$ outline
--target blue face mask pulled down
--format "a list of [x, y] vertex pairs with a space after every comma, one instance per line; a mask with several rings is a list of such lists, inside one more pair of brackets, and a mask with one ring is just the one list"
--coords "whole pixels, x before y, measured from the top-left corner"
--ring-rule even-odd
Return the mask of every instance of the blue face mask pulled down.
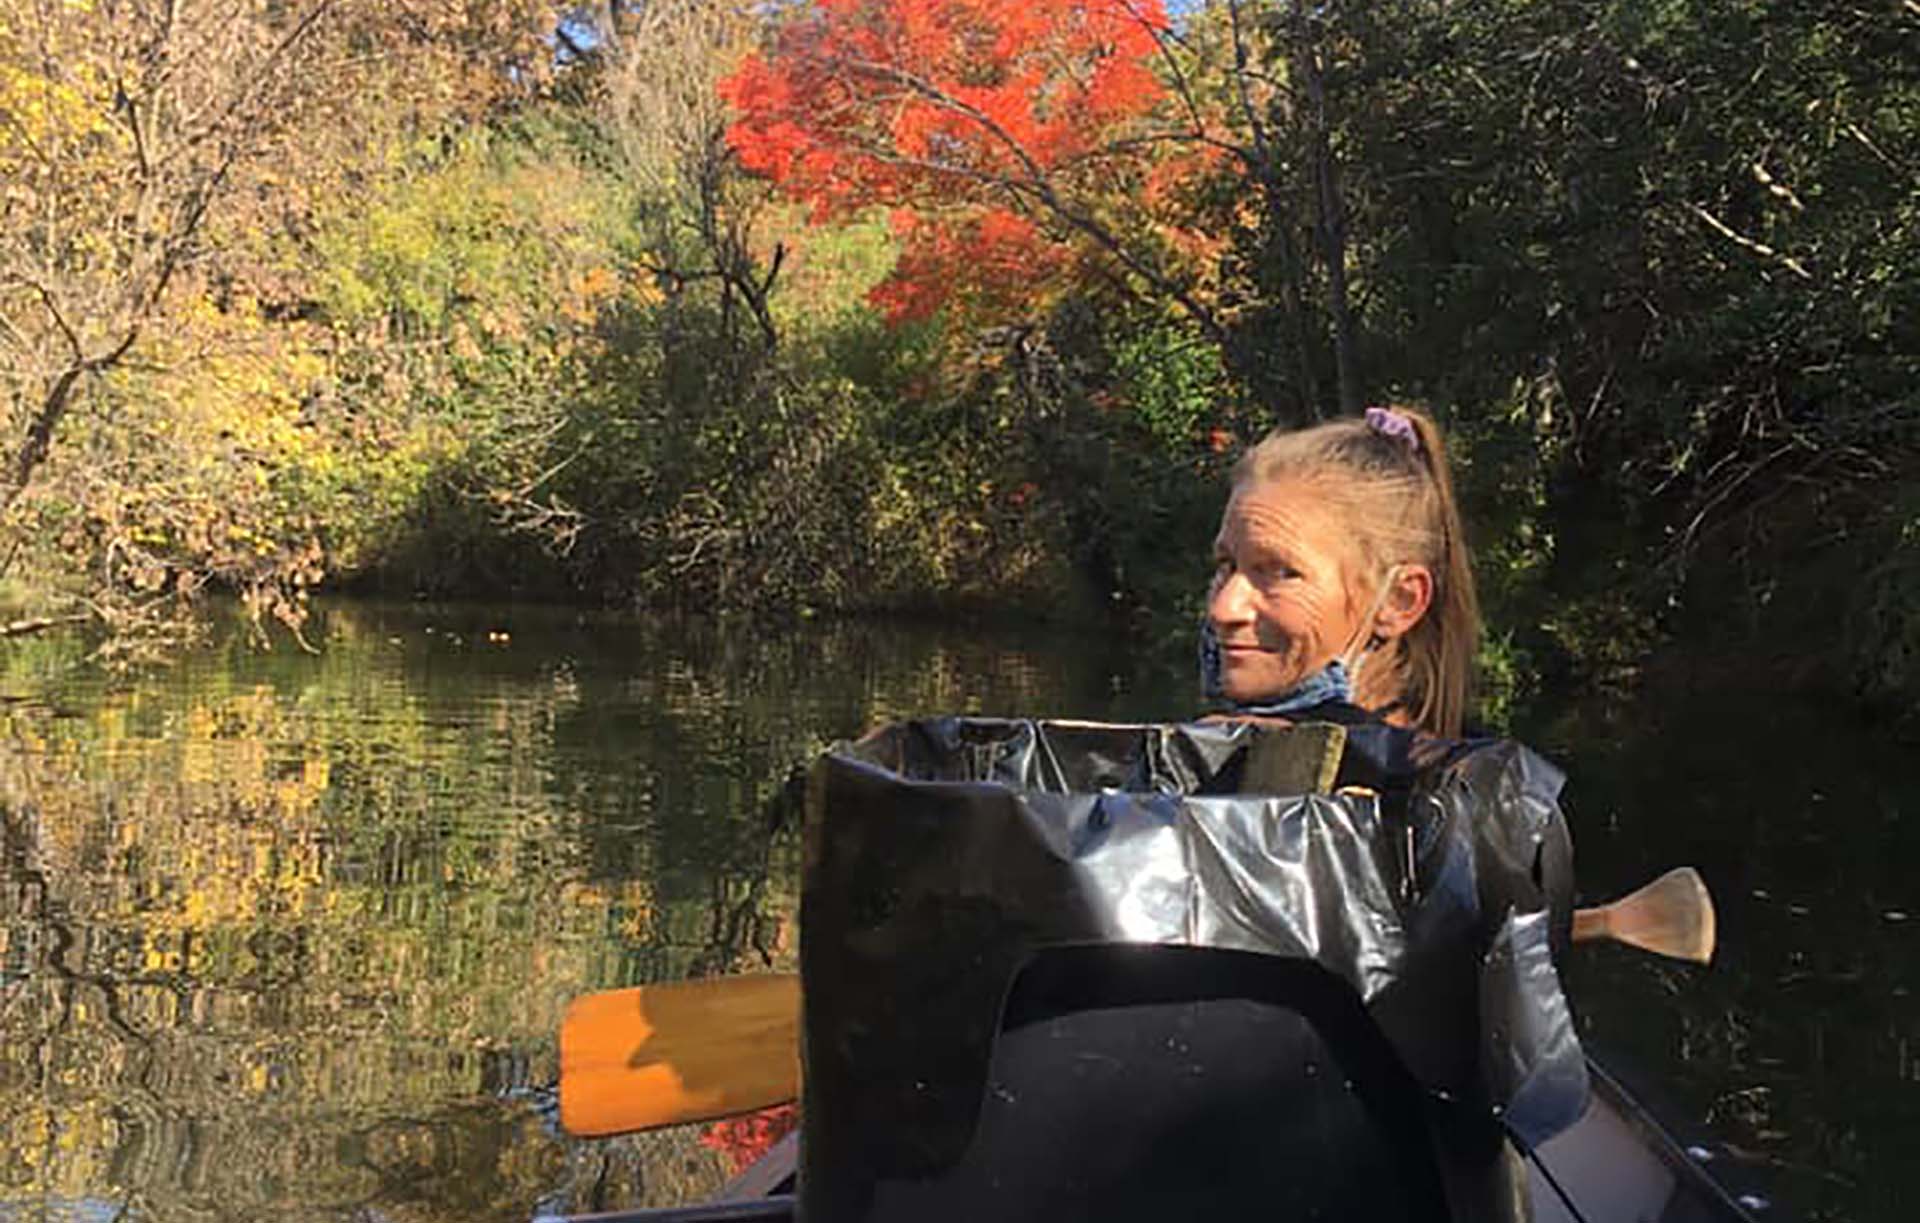
[[[1271, 716], [1280, 716], [1332, 702], [1352, 703], [1351, 679], [1343, 660], [1336, 658], [1319, 670], [1304, 677], [1289, 690], [1271, 697], [1249, 702], [1233, 702], [1236, 713]], [[1221, 675], [1222, 664], [1220, 647], [1210, 622], [1202, 622], [1199, 647], [1199, 663], [1203, 696], [1210, 698], [1223, 697]]]

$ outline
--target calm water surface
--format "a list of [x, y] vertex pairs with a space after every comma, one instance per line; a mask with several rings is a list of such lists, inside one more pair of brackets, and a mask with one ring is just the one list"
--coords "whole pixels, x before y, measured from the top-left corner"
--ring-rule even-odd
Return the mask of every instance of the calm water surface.
[[[770, 804], [788, 770], [833, 740], [896, 717], [939, 712], [1153, 718], [1190, 711], [1185, 658], [1144, 662], [1104, 635], [865, 623], [784, 628], [583, 618], [549, 611], [337, 605], [320, 619], [317, 656], [220, 640], [157, 675], [115, 682], [80, 668], [66, 643], [15, 644], [0, 675], [0, 1220], [525, 1220], [540, 1209], [589, 1210], [680, 1201], [719, 1182], [727, 1165], [696, 1127], [598, 1143], [567, 1140], [553, 1126], [554, 1033], [568, 998], [594, 989], [792, 962], [797, 863], [792, 833], [768, 831]], [[1920, 1010], [1913, 1001], [1920, 908], [1910, 865], [1920, 848], [1920, 785], [1900, 750], [1805, 711], [1664, 709], [1627, 717], [1574, 709], [1529, 729], [1576, 777], [1568, 797], [1587, 895], [1603, 899], [1682, 861], [1702, 865], [1720, 903], [1723, 955], [1711, 970], [1672, 967], [1612, 947], [1578, 951], [1570, 985], [1588, 1036], [1662, 1078], [1675, 1107], [1764, 1171], [1783, 1204], [1801, 1218], [1895, 1220], [1920, 1192]]]

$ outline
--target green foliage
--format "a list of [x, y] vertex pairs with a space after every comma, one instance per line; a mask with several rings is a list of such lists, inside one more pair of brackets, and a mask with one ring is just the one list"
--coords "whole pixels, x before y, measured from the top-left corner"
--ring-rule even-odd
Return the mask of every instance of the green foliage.
[[1191, 446], [1216, 419], [1222, 405], [1232, 394], [1218, 349], [1203, 342], [1166, 319], [1135, 330], [1122, 331], [1113, 342], [1112, 377], [1131, 408], [1159, 449], [1176, 452]]
[[[1184, 17], [1175, 118], [1207, 125], [1212, 154], [1175, 157], [1148, 179], [1082, 182], [1086, 223], [1174, 279], [1108, 275], [1036, 229], [1034, 285], [912, 323], [885, 322], [872, 303], [934, 218], [842, 210], [825, 226], [743, 174], [723, 138], [728, 116], [702, 89], [662, 89], [656, 66], [680, 56], [696, 82], [720, 81], [754, 42], [744, 18], [675, 8], [644, 47], [611, 41], [571, 66], [550, 99], [424, 131], [389, 122], [327, 173], [299, 224], [275, 230], [254, 214], [227, 234], [253, 268], [179, 289], [155, 361], [108, 378], [103, 410], [74, 417], [44, 494], [19, 510], [19, 573], [36, 585], [88, 589], [103, 557], [137, 595], [227, 584], [291, 614], [314, 581], [347, 577], [418, 591], [781, 609], [990, 606], [1080, 616], [1097, 607], [1148, 612], [1164, 636], [1188, 631], [1231, 453], [1274, 423], [1314, 419], [1349, 392], [1427, 403], [1450, 430], [1493, 634], [1485, 650], [1491, 712], [1573, 684], [1626, 682], [1663, 640], [1738, 651], [1835, 637], [1791, 617], [1817, 605], [1848, 626], [1826, 668], [1872, 694], [1911, 690], [1912, 509], [1903, 488], [1920, 463], [1920, 361], [1910, 341], [1920, 285], [1920, 78], [1900, 52], [1917, 19], [1798, 1], [1581, 5], [1563, 0], [1275, 9], [1244, 29], [1245, 77], [1220, 5]], [[1151, 233], [1118, 223], [1137, 190], [1167, 212]]]
[[583, 369], [601, 350], [596, 333], [601, 311], [635, 288], [620, 279], [625, 201], [620, 185], [576, 155], [579, 125], [562, 113], [524, 115], [511, 125], [427, 143], [400, 157], [361, 206], [326, 215], [312, 245], [315, 294], [341, 354], [336, 391], [327, 407], [385, 438], [382, 461], [354, 467], [353, 509], [336, 521], [335, 562], [347, 571], [387, 565], [421, 590], [459, 585], [487, 553], [505, 551], [484, 575], [495, 584], [512, 585], [514, 568], [538, 568], [539, 548], [515, 545], [515, 526], [531, 520], [569, 522], [568, 508], [553, 503], [539, 476], [557, 459], [547, 441], [565, 422]]
[[[1461, 443], [1473, 524], [1494, 617], [1553, 682], [1626, 676], [1656, 643], [1680, 632], [1695, 648], [1765, 651], [1785, 609], [1860, 597], [1888, 536], [1890, 495], [1920, 453], [1916, 355], [1896, 338], [1920, 305], [1919, 80], [1895, 48], [1914, 36], [1915, 17], [1806, 3], [1589, 5], [1482, 0], [1466, 5], [1373, 6], [1329, 13], [1327, 85], [1339, 140], [1361, 352], [1374, 397], [1403, 395], [1436, 405]], [[1802, 653], [1831, 633], [1799, 636]], [[1276, 331], [1292, 327], [1277, 300]]]

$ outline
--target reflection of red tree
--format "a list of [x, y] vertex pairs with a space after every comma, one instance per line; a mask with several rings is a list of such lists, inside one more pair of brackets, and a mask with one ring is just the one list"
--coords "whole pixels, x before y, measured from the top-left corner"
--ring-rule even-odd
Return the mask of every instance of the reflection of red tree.
[[702, 1144], [728, 1157], [735, 1172], [743, 1171], [798, 1126], [798, 1109], [796, 1104], [784, 1104], [715, 1123], [706, 1130], [701, 1138]]

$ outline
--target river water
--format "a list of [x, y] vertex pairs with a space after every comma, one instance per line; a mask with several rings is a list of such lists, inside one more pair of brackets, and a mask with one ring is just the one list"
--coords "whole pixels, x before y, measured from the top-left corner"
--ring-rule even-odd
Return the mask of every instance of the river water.
[[[311, 655], [283, 643], [264, 653], [230, 632], [154, 674], [119, 679], [85, 668], [74, 642], [14, 643], [0, 674], [0, 1220], [525, 1220], [539, 1212], [680, 1202], [719, 1183], [730, 1166], [699, 1126], [593, 1143], [566, 1139], [553, 1125], [554, 1035], [567, 1000], [584, 992], [689, 975], [792, 965], [798, 849], [791, 829], [769, 830], [770, 802], [790, 769], [833, 741], [894, 718], [941, 712], [1163, 719], [1190, 713], [1193, 687], [1182, 651], [1142, 660], [1109, 634], [897, 623], [664, 622], [528, 609], [334, 604], [320, 611]], [[1701, 866], [1721, 908], [1722, 955], [1711, 969], [1669, 965], [1621, 948], [1579, 948], [1568, 973], [1584, 1035], [1659, 1080], [1677, 1114], [1758, 1170], [1782, 1217], [1892, 1221], [1920, 1190], [1910, 1153], [1920, 1139], [1920, 902], [1909, 865], [1920, 848], [1920, 787], [1898, 746], [1812, 710], [1667, 702], [1631, 713], [1573, 704], [1525, 729], [1575, 777], [1567, 797], [1587, 900], [1615, 895], [1681, 861]]]

